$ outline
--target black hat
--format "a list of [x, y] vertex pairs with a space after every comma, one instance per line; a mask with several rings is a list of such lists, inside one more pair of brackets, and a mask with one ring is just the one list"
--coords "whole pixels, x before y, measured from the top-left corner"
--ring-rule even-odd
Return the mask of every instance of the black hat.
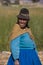
[[20, 18], [24, 19], [29, 20], [29, 12], [27, 8], [22, 8], [20, 11], [19, 15], [16, 16], [19, 18]]

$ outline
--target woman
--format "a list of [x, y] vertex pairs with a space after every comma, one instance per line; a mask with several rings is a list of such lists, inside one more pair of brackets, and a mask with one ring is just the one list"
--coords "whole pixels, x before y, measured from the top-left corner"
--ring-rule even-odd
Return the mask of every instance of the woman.
[[25, 64], [30, 65], [42, 65], [39, 58], [37, 53], [36, 50], [36, 46], [34, 40], [34, 38], [32, 34], [29, 26], [28, 25], [29, 20], [30, 20], [29, 16], [29, 12], [28, 9], [24, 8], [22, 8], [18, 16], [17, 15], [18, 20], [14, 27], [13, 26], [13, 30], [10, 37], [11, 42], [10, 40], [10, 46], [11, 54], [9, 59], [7, 65], [27, 65]]

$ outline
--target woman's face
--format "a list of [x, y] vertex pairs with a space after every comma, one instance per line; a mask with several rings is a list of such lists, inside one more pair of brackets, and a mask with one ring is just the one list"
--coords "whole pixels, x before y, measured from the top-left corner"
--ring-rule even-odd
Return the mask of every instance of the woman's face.
[[19, 24], [21, 28], [25, 28], [27, 21], [26, 19], [19, 19]]

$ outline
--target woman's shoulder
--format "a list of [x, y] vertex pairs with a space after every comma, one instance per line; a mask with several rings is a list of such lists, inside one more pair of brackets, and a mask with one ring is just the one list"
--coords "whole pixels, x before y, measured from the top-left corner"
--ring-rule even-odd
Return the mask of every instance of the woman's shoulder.
[[34, 37], [32, 33], [31, 28], [27, 28], [27, 31], [32, 39], [34, 40]]
[[14, 24], [13, 29], [18, 29], [19, 27], [19, 25], [18, 24]]
[[17, 37], [18, 35], [19, 25], [18, 24], [14, 24], [14, 25], [10, 34], [9, 40], [11, 40]]
[[29, 27], [30, 28], [26, 28], [26, 29], [28, 33], [31, 32], [31, 28]]

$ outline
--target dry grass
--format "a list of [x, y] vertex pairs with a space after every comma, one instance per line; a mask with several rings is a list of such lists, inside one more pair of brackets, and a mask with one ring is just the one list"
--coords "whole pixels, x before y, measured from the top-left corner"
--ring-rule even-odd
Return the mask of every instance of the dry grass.
[[[20, 10], [23, 6], [19, 6], [17, 7], [15, 6], [15, 7], [12, 7], [10, 6], [10, 7], [4, 7], [4, 6], [0, 7], [0, 51], [2, 51], [2, 50], [9, 50], [8, 46], [9, 46], [8, 37], [9, 37], [10, 33], [11, 32], [12, 28], [13, 25], [14, 25], [17, 19], [16, 16], [19, 13]], [[30, 21], [29, 24], [32, 30], [32, 32], [35, 38], [35, 42], [36, 42], [37, 46], [38, 47], [38, 50], [43, 50], [43, 8], [29, 8], [29, 7], [26, 7], [27, 8], [29, 9], [29, 12], [30, 12]], [[25, 6], [24, 7], [25, 7]]]

